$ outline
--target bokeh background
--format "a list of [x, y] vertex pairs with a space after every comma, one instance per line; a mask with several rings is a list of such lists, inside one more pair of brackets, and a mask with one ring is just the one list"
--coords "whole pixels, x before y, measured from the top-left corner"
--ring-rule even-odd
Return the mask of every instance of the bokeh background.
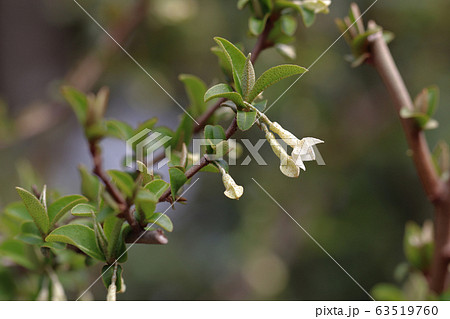
[[[231, 171], [236, 181], [246, 189], [240, 201], [231, 201], [224, 197], [219, 175], [202, 173], [199, 181], [187, 195], [188, 203], [168, 212], [176, 227], [166, 246], [134, 246], [130, 252], [123, 275], [129, 290], [118, 298], [124, 300], [366, 300], [367, 296], [251, 179], [258, 181], [367, 291], [378, 282], [393, 282], [394, 267], [404, 260], [402, 245], [405, 222], [409, 220], [420, 222], [430, 218], [432, 209], [427, 202], [407, 152], [404, 136], [388, 95], [375, 71], [369, 66], [352, 69], [344, 57], [350, 52], [342, 38], [311, 69], [269, 112], [268, 116], [299, 136], [313, 136], [327, 141], [319, 147], [327, 166], [312, 163], [299, 179], [289, 179], [279, 172], [277, 160], [266, 143], [261, 152], [268, 165], [259, 167], [253, 160], [249, 166], [232, 166]], [[79, 192], [78, 164], [92, 166], [87, 147], [75, 118], [59, 94], [59, 85], [87, 54], [93, 57], [81, 75], [94, 81], [82, 84], [96, 92], [103, 85], [111, 88], [111, 101], [107, 116], [135, 124], [157, 115], [160, 124], [175, 128], [181, 114], [180, 109], [123, 53], [114, 49], [114, 45], [72, 0], [54, 1], [0, 0], [0, 145], [0, 207], [19, 199], [14, 189], [20, 182], [20, 176], [29, 162], [48, 186], [66, 194]], [[174, 97], [185, 105], [189, 102], [177, 74], [186, 73], [197, 75], [210, 85], [220, 79], [220, 71], [215, 57], [210, 51], [215, 35], [241, 43], [248, 52], [256, 40], [247, 36], [247, 11], [237, 11], [236, 1], [178, 0], [149, 0], [150, 4], [143, 20], [123, 43], [126, 48]], [[372, 19], [397, 35], [390, 47], [412, 95], [416, 95], [425, 86], [436, 84], [441, 88], [441, 102], [436, 117], [440, 123], [439, 129], [426, 133], [432, 147], [440, 140], [450, 140], [449, 84], [450, 3], [446, 0], [424, 1], [420, 0], [396, 1], [379, 0], [367, 14], [365, 20]], [[294, 63], [307, 67], [340, 35], [333, 19], [346, 16], [351, 0], [334, 0], [329, 15], [319, 15], [314, 25], [308, 29], [299, 24], [295, 45], [298, 53]], [[132, 21], [137, 17], [125, 14], [136, 1], [79, 1], [104, 27], [127, 28], [119, 21]], [[103, 144], [107, 168], [119, 168], [126, 147], [120, 141], [106, 140]], [[257, 73], [284, 61], [274, 49], [262, 53], [256, 65]], [[285, 80], [264, 93], [270, 101], [274, 101], [293, 80]], [[237, 138], [249, 138], [254, 142], [263, 135], [255, 128]], [[92, 289], [94, 299], [103, 299], [105, 291], [99, 282]], [[100, 268], [93, 267], [86, 282], [97, 278]], [[364, 11], [373, 1], [356, 1]], [[2, 298], [7, 299], [12, 296], [4, 293]]]

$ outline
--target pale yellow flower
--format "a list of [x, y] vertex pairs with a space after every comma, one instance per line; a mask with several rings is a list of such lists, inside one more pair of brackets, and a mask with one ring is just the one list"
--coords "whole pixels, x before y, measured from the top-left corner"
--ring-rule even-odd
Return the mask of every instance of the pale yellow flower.
[[244, 190], [242, 186], [237, 185], [232, 177], [227, 173], [225, 171], [222, 167], [218, 166], [222, 174], [222, 180], [226, 190], [224, 192], [225, 196], [226, 196], [231, 199], [239, 199], [243, 194]]

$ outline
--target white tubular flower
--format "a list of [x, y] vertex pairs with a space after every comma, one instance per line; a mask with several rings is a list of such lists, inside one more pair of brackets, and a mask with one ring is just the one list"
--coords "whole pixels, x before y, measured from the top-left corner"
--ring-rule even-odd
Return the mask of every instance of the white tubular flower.
[[108, 288], [107, 297], [107, 301], [116, 301], [116, 298], [117, 288], [115, 284], [116, 283], [112, 283]]
[[294, 147], [291, 155], [297, 166], [305, 170], [307, 170], [303, 162], [306, 161], [312, 161], [316, 159], [316, 156], [314, 152], [313, 146], [320, 143], [324, 143], [325, 142], [317, 138], [307, 137], [298, 141], [297, 145]]
[[237, 185], [231, 176], [227, 173], [225, 171], [222, 167], [218, 166], [222, 174], [222, 180], [226, 190], [225, 189], [224, 195], [231, 199], [236, 199], [238, 200], [243, 194], [244, 190], [242, 186]]
[[269, 142], [275, 154], [279, 157], [281, 162], [280, 165], [280, 169], [283, 174], [289, 177], [298, 177], [300, 172], [299, 168], [296, 164], [292, 157], [288, 155], [284, 149], [276, 140], [273, 134], [266, 129], [266, 138]]
[[276, 122], [272, 122], [269, 127], [271, 131], [272, 131], [278, 135], [284, 142], [293, 148], [297, 146], [298, 142], [300, 142], [298, 138], [295, 135], [288, 131], [284, 129], [281, 125]]

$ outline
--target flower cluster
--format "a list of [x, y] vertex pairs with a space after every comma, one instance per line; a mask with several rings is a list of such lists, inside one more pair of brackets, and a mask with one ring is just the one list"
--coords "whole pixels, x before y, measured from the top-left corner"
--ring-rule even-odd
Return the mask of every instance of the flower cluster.
[[[280, 159], [280, 169], [283, 174], [289, 177], [298, 177], [301, 169], [305, 171], [306, 169], [304, 162], [309, 161], [313, 161], [316, 159], [316, 155], [314, 151], [313, 146], [320, 143], [325, 143], [322, 140], [311, 137], [307, 137], [300, 139], [277, 123], [270, 121], [268, 117], [263, 113], [252, 107], [252, 109], [257, 111], [261, 122], [260, 126], [265, 133], [266, 138], [269, 142], [274, 152]], [[293, 149], [291, 155], [288, 155], [285, 149], [277, 141], [273, 133], [277, 134], [283, 141]]]

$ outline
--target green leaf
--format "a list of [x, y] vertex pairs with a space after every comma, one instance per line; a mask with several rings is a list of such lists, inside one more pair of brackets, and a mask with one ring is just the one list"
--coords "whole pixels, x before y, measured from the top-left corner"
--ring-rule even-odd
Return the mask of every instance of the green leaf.
[[101, 185], [99, 179], [88, 171], [85, 166], [81, 165], [79, 166], [79, 170], [81, 177], [81, 190], [82, 194], [86, 196], [89, 200], [93, 202], [97, 202], [101, 188]]
[[25, 221], [25, 222], [21, 224], [21, 231], [19, 235], [16, 238], [28, 244], [41, 246], [44, 242], [41, 234], [39, 230], [33, 221]]
[[315, 19], [315, 15], [314, 11], [303, 7], [304, 6], [300, 6], [300, 11], [304, 25], [308, 28], [309, 27], [314, 23]]
[[69, 211], [78, 204], [88, 202], [88, 199], [86, 197], [79, 195], [69, 195], [60, 198], [51, 204], [48, 209], [48, 214], [50, 222], [50, 228], [59, 220]]
[[199, 78], [193, 75], [181, 74], [179, 78], [184, 84], [190, 101], [190, 105], [192, 110], [192, 116], [197, 117], [201, 115], [206, 109], [206, 105], [204, 101], [204, 95], [207, 89], [205, 83]]
[[296, 65], [292, 65], [286, 64], [287, 65], [282, 65], [270, 68], [261, 75], [256, 82], [248, 97], [249, 102], [253, 101], [256, 97], [268, 87], [278, 82], [283, 79], [294, 75], [298, 75], [308, 71], [308, 70], [302, 67]]
[[227, 82], [231, 82], [233, 76], [232, 67], [228, 59], [228, 57], [222, 49], [222, 48], [218, 46], [215, 46], [211, 48], [212, 53], [214, 53], [218, 58], [219, 65], [222, 71], [225, 76]]
[[219, 37], [215, 37], [214, 39], [222, 49], [226, 55], [232, 67], [233, 75], [234, 82], [238, 93], [242, 93], [240, 88], [241, 86], [241, 80], [240, 75], [243, 74], [246, 58], [244, 54], [235, 46], [227, 40]]
[[221, 158], [227, 154], [229, 153], [230, 149], [229, 142], [224, 140], [217, 144], [213, 146], [214, 152], [215, 156]]
[[71, 209], [71, 214], [75, 216], [84, 217], [92, 217], [95, 213], [96, 209], [93, 205], [89, 204], [82, 203], [75, 206]]
[[170, 169], [169, 167], [170, 182], [172, 197], [174, 201], [176, 199], [176, 195], [179, 190], [187, 181], [187, 179], [184, 173], [181, 169], [175, 167], [171, 167]]
[[122, 231], [124, 223], [124, 219], [112, 215], [107, 218], [104, 222], [103, 227], [106, 238], [108, 243], [107, 248], [107, 253], [109, 261], [114, 261], [120, 257], [120, 262], [124, 262], [126, 259], [126, 246], [123, 239], [122, 235]]
[[255, 73], [252, 62], [251, 61], [251, 54], [249, 54], [246, 61], [244, 69], [244, 73], [242, 75], [242, 89], [245, 102], [246, 100], [247, 102], [247, 98], [255, 83]]
[[358, 57], [362, 55], [367, 52], [368, 48], [368, 38], [369, 36], [378, 32], [381, 30], [380, 27], [378, 27], [369, 30], [361, 34], [359, 34], [352, 40], [351, 49], [352, 47], [353, 56]]
[[[101, 273], [102, 275], [102, 281], [106, 288], [108, 288], [111, 284], [115, 266], [114, 264], [112, 265], [107, 265], [103, 266]], [[116, 281], [115, 283], [117, 291], [118, 292], [122, 290], [122, 275], [123, 271], [121, 265], [117, 264]]]
[[238, 111], [237, 114], [237, 124], [239, 128], [240, 129], [244, 131], [250, 129], [253, 125], [255, 122], [257, 113], [254, 111], [247, 112], [243, 111]]
[[397, 287], [391, 284], [383, 283], [379, 283], [381, 284], [377, 284], [372, 290], [371, 293], [376, 300], [379, 301], [401, 301], [405, 300], [405, 298], [403, 292]]
[[422, 90], [422, 92], [416, 97], [414, 101], [414, 105], [416, 110], [426, 114], [430, 117], [432, 117], [437, 109], [439, 97], [439, 88], [436, 86], [431, 86]]
[[[182, 148], [182, 144], [184, 143], [188, 146], [191, 142], [193, 127], [194, 123], [191, 117], [186, 114], [184, 114], [182, 119], [176, 131], [171, 144], [175, 149], [179, 150]], [[202, 102], [203, 100], [203, 94], [202, 96]]]
[[156, 199], [160, 199], [158, 198], [169, 188], [169, 184], [163, 180], [159, 179], [160, 180], [154, 180], [145, 185], [145, 187], [144, 188], [151, 192], [153, 194], [154, 194]]
[[8, 204], [4, 209], [4, 213], [9, 216], [10, 216], [16, 220], [22, 222], [20, 221], [30, 220], [32, 219], [25, 206], [22, 202], [15, 202]]
[[214, 125], [206, 125], [204, 129], [204, 138], [211, 144], [206, 147], [206, 153], [211, 154], [215, 151], [212, 147], [212, 146], [221, 142], [221, 141], [226, 139], [226, 135], [224, 130], [222, 126], [218, 125], [212, 126]]
[[251, 1], [249, 0], [238, 0], [237, 7], [240, 11], [241, 10]]
[[62, 87], [62, 93], [64, 97], [69, 104], [72, 108], [78, 119], [81, 124], [85, 125], [87, 120], [88, 104], [87, 100], [86, 95], [79, 91], [74, 88], [68, 86]]
[[136, 135], [142, 131], [146, 129], [151, 130], [152, 130], [156, 123], [157, 123], [158, 119], [156, 118], [150, 118], [144, 122], [138, 125], [138, 126], [135, 130], [133, 134], [134, 135]]
[[173, 230], [173, 224], [169, 217], [165, 214], [159, 213], [154, 213], [150, 218], [146, 220], [149, 224], [155, 224], [159, 226], [165, 230], [169, 232], [172, 232]]
[[28, 246], [24, 243], [20, 241], [13, 239], [7, 239], [0, 244], [0, 255], [10, 259], [15, 263], [24, 267], [31, 270], [36, 268], [37, 265], [30, 259], [30, 255], [27, 250]]
[[263, 100], [261, 101], [255, 102], [254, 101], [252, 105], [257, 109], [262, 112], [264, 111], [267, 105], [267, 100]]
[[48, 216], [46, 211], [44, 207], [36, 197], [25, 189], [16, 186], [16, 189], [23, 201], [30, 215], [43, 235], [47, 234], [50, 225]]
[[297, 28], [297, 21], [293, 16], [289, 15], [282, 15], [280, 19], [281, 24], [281, 28], [284, 34], [289, 35], [287, 36], [292, 36], [294, 35]]
[[46, 242], [59, 242], [69, 244], [75, 246], [88, 255], [93, 258], [97, 259], [101, 261], [105, 261], [105, 257], [99, 248], [97, 244], [95, 233], [93, 229], [81, 224], [72, 224], [68, 225], [65, 225], [58, 228], [51, 232], [45, 239]]
[[[431, 261], [433, 256], [434, 244], [432, 240], [432, 229], [433, 227], [431, 222], [424, 222], [423, 230], [419, 225], [411, 221], [406, 224], [405, 230], [404, 243], [404, 247], [405, 255], [409, 263], [414, 267], [418, 269], [423, 271], [427, 271], [431, 265]], [[426, 238], [423, 234], [428, 231], [430, 238]]]
[[204, 135], [205, 139], [216, 140], [224, 140], [226, 139], [226, 135], [224, 130], [222, 126], [218, 125], [206, 125], [204, 129]]
[[244, 107], [245, 107], [244, 102], [242, 96], [238, 93], [233, 91], [233, 90], [229, 85], [225, 84], [221, 83], [223, 84], [218, 84], [210, 88], [205, 94], [204, 98], [205, 102], [215, 98], [225, 98], [230, 100], [234, 102], [237, 106]]
[[113, 137], [122, 140], [127, 140], [131, 138], [134, 134], [134, 129], [129, 125], [128, 124], [121, 121], [116, 120], [112, 119], [114, 120], [107, 120], [106, 123], [107, 130], [106, 134], [111, 137]]
[[129, 198], [131, 198], [133, 194], [134, 186], [134, 181], [132, 177], [127, 173], [117, 170], [109, 170], [107, 173], [110, 175], [113, 181], [119, 189], [121, 191]]
[[448, 144], [444, 141], [440, 141], [433, 150], [432, 155], [432, 159], [437, 173], [440, 178], [444, 181], [448, 180], [450, 176], [450, 152]]
[[257, 36], [261, 34], [264, 30], [269, 15], [265, 15], [262, 19], [260, 19], [254, 16], [251, 16], [248, 21], [248, 28], [252, 35]]
[[136, 197], [136, 205], [137, 203], [139, 213], [143, 213], [144, 215], [142, 219], [144, 220], [150, 217], [154, 212], [156, 208], [156, 204], [158, 203], [159, 197], [157, 197], [152, 193], [146, 189], [141, 189], [138, 193]]

